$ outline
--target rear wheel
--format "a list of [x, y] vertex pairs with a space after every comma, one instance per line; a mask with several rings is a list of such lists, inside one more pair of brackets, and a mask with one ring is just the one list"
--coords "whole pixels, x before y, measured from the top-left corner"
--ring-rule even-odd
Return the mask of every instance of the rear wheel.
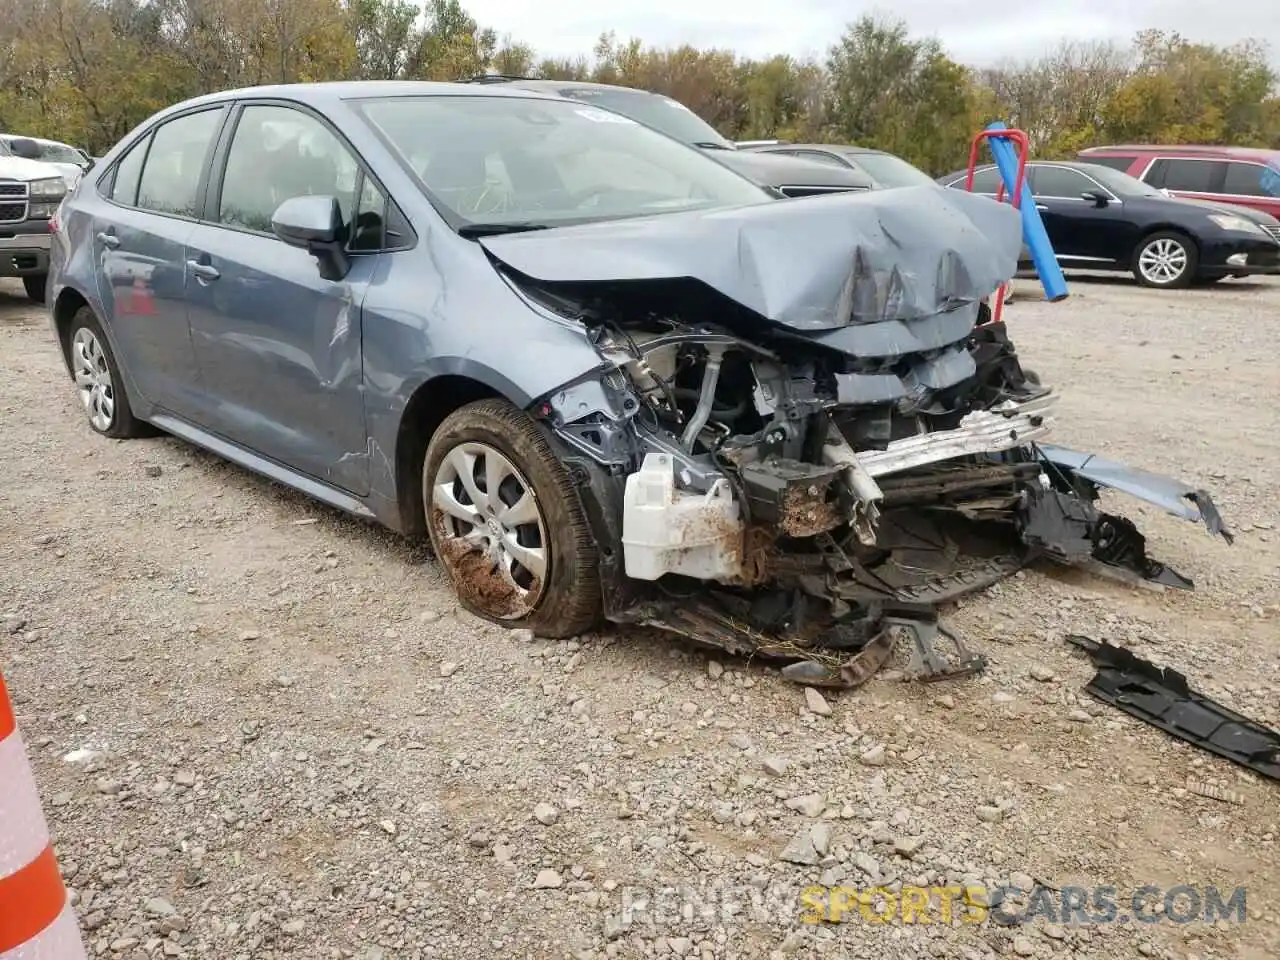
[[423, 498], [433, 550], [452, 582], [463, 606], [478, 616], [511, 627], [526, 627], [545, 637], [569, 637], [587, 630], [600, 618], [601, 598], [597, 545], [568, 475], [537, 424], [526, 414], [506, 401], [489, 399], [465, 405], [447, 417], [430, 440], [424, 461]]
[[44, 304], [46, 300], [47, 275], [27, 275], [22, 277], [23, 286], [28, 297], [37, 303]]
[[152, 432], [148, 425], [134, 417], [119, 370], [108, 341], [91, 309], [86, 306], [81, 308], [72, 319], [68, 335], [68, 358], [78, 395], [86, 412], [90, 427], [102, 435], [117, 439], [129, 439], [148, 435]]
[[1140, 241], [1133, 255], [1132, 270], [1140, 285], [1156, 288], [1184, 288], [1189, 286], [1196, 273], [1198, 253], [1194, 243], [1185, 235], [1172, 231], [1162, 231], [1152, 234]]

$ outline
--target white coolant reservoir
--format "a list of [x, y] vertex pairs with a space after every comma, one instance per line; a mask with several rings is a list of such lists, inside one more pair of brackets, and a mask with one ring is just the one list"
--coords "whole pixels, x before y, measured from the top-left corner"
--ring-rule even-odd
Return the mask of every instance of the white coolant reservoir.
[[728, 481], [722, 477], [704, 494], [682, 491], [675, 488], [673, 459], [666, 454], [648, 453], [638, 471], [627, 478], [624, 495], [623, 534], [625, 569], [628, 576], [643, 580], [655, 580], [669, 572], [706, 580], [728, 580], [740, 576], [743, 532], [738, 507]]

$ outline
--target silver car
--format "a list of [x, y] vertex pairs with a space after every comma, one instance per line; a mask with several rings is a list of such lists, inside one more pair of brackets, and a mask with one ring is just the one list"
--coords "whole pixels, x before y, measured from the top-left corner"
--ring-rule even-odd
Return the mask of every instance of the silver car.
[[921, 674], [978, 668], [977, 660], [943, 661], [935, 605], [1044, 559], [1186, 588], [1191, 582], [1148, 558], [1135, 527], [1095, 505], [1101, 485], [1130, 491], [1230, 537], [1205, 492], [1046, 444], [1056, 394], [1025, 378], [1002, 326], [989, 324], [984, 299], [1013, 274], [1021, 241], [1018, 214], [986, 199], [930, 186], [783, 200], [692, 147], [604, 108], [498, 84], [344, 83], [237, 89], [165, 109], [124, 138], [68, 197], [55, 224], [49, 294], [53, 327], [91, 428], [109, 437], [134, 437], [159, 428], [346, 511], [429, 541], [467, 610], [548, 636], [573, 636], [602, 619], [653, 624], [735, 652], [779, 657], [804, 681], [853, 685], [870, 675], [899, 640], [913, 644]]

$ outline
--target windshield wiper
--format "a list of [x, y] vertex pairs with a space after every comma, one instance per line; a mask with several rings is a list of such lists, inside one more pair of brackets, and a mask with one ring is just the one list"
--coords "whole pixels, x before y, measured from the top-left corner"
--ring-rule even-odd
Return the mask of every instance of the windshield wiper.
[[475, 238], [549, 229], [549, 224], [530, 221], [515, 221], [511, 222], [477, 223], [468, 223], [458, 228], [459, 235], [465, 238]]
[[695, 141], [690, 145], [705, 149], [728, 150], [733, 148], [721, 143], [704, 141]]

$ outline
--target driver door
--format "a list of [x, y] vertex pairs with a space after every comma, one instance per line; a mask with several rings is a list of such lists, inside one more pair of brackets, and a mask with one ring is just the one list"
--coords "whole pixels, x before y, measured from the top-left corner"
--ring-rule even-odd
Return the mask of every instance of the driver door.
[[213, 402], [207, 427], [238, 444], [301, 473], [357, 495], [367, 494], [369, 479], [362, 383], [362, 303], [384, 259], [375, 251], [352, 256], [350, 273], [340, 281], [323, 280], [312, 255], [281, 242], [271, 231], [271, 217], [282, 200], [301, 195], [336, 196], [348, 225], [364, 207], [380, 216], [385, 204], [377, 185], [365, 177], [350, 147], [317, 116], [291, 105], [257, 101], [240, 107], [211, 179], [208, 215], [187, 240], [188, 300], [194, 356]]

